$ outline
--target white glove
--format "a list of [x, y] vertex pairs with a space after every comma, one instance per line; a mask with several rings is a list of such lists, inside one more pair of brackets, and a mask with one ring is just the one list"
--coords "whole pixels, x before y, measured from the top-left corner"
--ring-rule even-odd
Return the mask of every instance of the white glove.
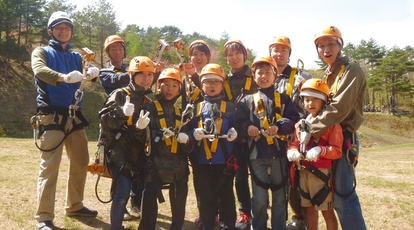
[[63, 78], [64, 82], [69, 83], [76, 83], [82, 80], [83, 78], [83, 74], [81, 72], [77, 71], [73, 71], [67, 74], [63, 74], [61, 75]]
[[126, 100], [124, 105], [122, 109], [123, 109], [123, 112], [125, 116], [132, 116], [134, 112], [134, 106], [135, 108], [134, 104], [130, 103], [130, 97], [128, 96], [126, 96]]
[[100, 72], [98, 68], [96, 67], [89, 67], [86, 74], [87, 74], [87, 80], [92, 80], [96, 78], [99, 74]]
[[202, 137], [204, 134], [204, 130], [201, 128], [198, 128], [194, 129], [193, 135], [196, 140], [199, 141], [204, 137]]
[[187, 134], [183, 133], [179, 132], [181, 133], [178, 133], [177, 138], [177, 140], [179, 143], [186, 144], [189, 142], [189, 136]]
[[234, 141], [237, 137], [238, 134], [236, 130], [232, 127], [232, 128], [229, 129], [227, 133], [227, 140], [230, 142]]
[[304, 80], [306, 79], [300, 75], [296, 75], [295, 78], [294, 86], [296, 87]]
[[139, 118], [136, 123], [136, 127], [139, 129], [145, 129], [148, 125], [150, 121], [150, 117], [149, 119], [148, 117], [150, 113], [148, 110], [144, 115], [144, 110], [141, 110], [140, 113]]
[[318, 158], [321, 151], [321, 147], [317, 146], [315, 147], [314, 147], [308, 151], [307, 150], [306, 157], [309, 161], [313, 161], [317, 159]]
[[301, 159], [301, 154], [297, 151], [288, 151], [287, 156], [287, 157], [290, 162], [297, 161]]

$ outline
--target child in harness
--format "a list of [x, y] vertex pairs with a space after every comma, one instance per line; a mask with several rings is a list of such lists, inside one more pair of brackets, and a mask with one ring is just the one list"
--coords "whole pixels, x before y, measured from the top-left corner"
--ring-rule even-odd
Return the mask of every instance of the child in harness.
[[[338, 223], [333, 208], [333, 196], [331, 176], [332, 170], [332, 161], [340, 158], [342, 154], [342, 148], [343, 138], [342, 129], [339, 124], [332, 126], [317, 139], [310, 137], [309, 131], [310, 127], [308, 120], [318, 115], [324, 108], [325, 104], [329, 103], [329, 88], [327, 84], [320, 79], [313, 78], [304, 82], [300, 90], [300, 95], [302, 98], [305, 108], [309, 113], [308, 117], [300, 121], [295, 126], [295, 134], [288, 147], [287, 156], [289, 161], [293, 162], [291, 171], [299, 170], [299, 183], [302, 207], [306, 208], [306, 219], [308, 230], [314, 230], [318, 229], [318, 211], [321, 210], [326, 223], [327, 230], [334, 230], [338, 229]], [[291, 183], [295, 183], [294, 178]]]

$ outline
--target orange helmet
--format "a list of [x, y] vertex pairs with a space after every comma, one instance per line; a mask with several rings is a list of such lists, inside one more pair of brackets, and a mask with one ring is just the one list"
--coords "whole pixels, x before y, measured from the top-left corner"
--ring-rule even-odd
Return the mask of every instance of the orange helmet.
[[279, 44], [284, 45], [288, 47], [290, 48], [288, 49], [292, 49], [291, 45], [291, 41], [290, 40], [287, 36], [283, 35], [281, 35], [274, 37], [274, 38], [272, 42], [269, 46], [269, 51], [273, 45]]
[[128, 73], [139, 72], [141, 72], [146, 71], [155, 73], [155, 69], [153, 63], [153, 62], [150, 58], [143, 56], [137, 56], [132, 59], [131, 58], [130, 64], [128, 69]]
[[332, 25], [328, 25], [325, 29], [320, 32], [316, 33], [315, 35], [314, 42], [316, 46], [317, 42], [317, 41], [319, 38], [328, 36], [329, 37], [333, 37], [337, 38], [339, 43], [340, 43], [342, 47], [344, 43], [343, 42], [342, 36], [340, 31], [337, 27]]
[[181, 72], [174, 68], [166, 68], [161, 72], [159, 77], [157, 81], [157, 85], [161, 83], [160, 81], [163, 79], [173, 79], [179, 81], [182, 85], [183, 81], [180, 73]]
[[190, 44], [190, 45], [188, 49], [188, 55], [191, 56], [191, 50], [194, 45], [200, 43], [206, 46], [210, 52], [210, 48], [206, 42], [207, 41], [201, 40], [196, 40], [194, 41]]
[[260, 63], [267, 63], [271, 65], [277, 73], [277, 67], [276, 63], [272, 57], [267, 55], [268, 56], [259, 56], [255, 58], [252, 64], [252, 69], [254, 70], [256, 66]]
[[300, 89], [300, 96], [310, 96], [322, 99], [326, 102], [329, 97], [330, 92], [328, 84], [323, 81], [323, 80], [315, 78], [311, 78], [311, 79], [306, 80], [303, 84]]
[[246, 60], [247, 58], [247, 50], [243, 43], [242, 44], [241, 40], [237, 39], [232, 39], [228, 41], [224, 44], [223, 48], [223, 52], [226, 56], [228, 51], [226, 48], [226, 47], [232, 43], [236, 43], [240, 45], [242, 47], [242, 51], [245, 57]]
[[125, 52], [125, 43], [124, 41], [120, 36], [116, 35], [111, 35], [107, 37], [104, 43], [104, 50], [107, 55], [108, 53], [108, 51], [107, 50], [109, 46], [110, 45], [114, 43], [119, 42], [123, 45], [124, 49]]
[[201, 71], [200, 76], [201, 82], [209, 76], [206, 75], [212, 76], [212, 75], [221, 77], [223, 79], [221, 79], [222, 81], [226, 80], [226, 75], [224, 72], [223, 68], [218, 64], [211, 63], [206, 65], [205, 65]]

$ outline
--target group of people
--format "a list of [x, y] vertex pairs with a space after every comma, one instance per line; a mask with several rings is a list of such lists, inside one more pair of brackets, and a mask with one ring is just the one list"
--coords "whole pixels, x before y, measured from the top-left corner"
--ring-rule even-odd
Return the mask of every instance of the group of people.
[[[248, 52], [241, 40], [233, 39], [224, 44], [223, 53], [231, 69], [227, 75], [221, 65], [210, 63], [211, 51], [205, 40], [193, 40], [188, 49], [191, 63], [183, 63], [167, 68], [145, 56], [133, 57], [128, 66], [123, 63], [126, 53], [124, 40], [117, 35], [110, 35], [105, 42], [104, 49], [110, 60], [107, 68], [100, 70], [92, 66], [82, 66], [82, 55], [69, 50], [73, 27], [72, 19], [63, 11], [52, 13], [48, 23], [48, 32], [51, 37], [49, 46], [36, 48], [32, 55], [32, 66], [38, 93], [36, 118], [38, 124], [41, 158], [38, 182], [38, 207], [35, 216], [38, 228], [44, 230], [54, 229], [54, 206], [57, 177], [64, 144], [70, 162], [65, 210], [67, 216], [81, 216], [96, 217], [98, 213], [82, 204], [89, 156], [85, 131], [86, 120], [82, 115], [82, 102], [75, 95], [85, 80], [95, 80], [98, 76], [107, 96], [104, 106], [99, 112], [101, 133], [99, 143], [104, 146], [109, 170], [112, 176], [110, 221], [112, 230], [124, 229], [121, 223], [129, 217], [127, 203], [131, 197], [131, 207], [140, 211], [139, 230], [156, 229], [159, 202], [164, 202], [162, 189], [169, 189], [172, 218], [170, 230], [182, 229], [185, 218], [189, 176], [192, 171], [199, 218], [195, 221], [199, 229], [213, 230], [218, 221], [223, 229], [267, 229], [269, 205], [271, 210], [271, 229], [318, 229], [318, 210], [321, 210], [328, 230], [339, 229], [334, 210], [343, 229], [366, 229], [354, 182], [355, 178], [354, 169], [358, 159], [359, 141], [356, 133], [363, 120], [363, 100], [366, 86], [365, 77], [359, 65], [340, 53], [344, 44], [340, 31], [334, 26], [328, 26], [315, 36], [314, 42], [318, 55], [328, 66], [324, 80], [313, 78], [305, 71], [288, 65], [292, 49], [291, 40], [285, 35], [276, 36], [269, 46], [269, 55], [256, 57], [250, 67], [246, 63]], [[288, 202], [294, 214], [290, 223], [286, 225]], [[239, 220], [237, 216], [234, 188], [240, 208]], [[155, 83], [155, 98], [149, 96]], [[175, 103], [181, 97], [181, 109]]]

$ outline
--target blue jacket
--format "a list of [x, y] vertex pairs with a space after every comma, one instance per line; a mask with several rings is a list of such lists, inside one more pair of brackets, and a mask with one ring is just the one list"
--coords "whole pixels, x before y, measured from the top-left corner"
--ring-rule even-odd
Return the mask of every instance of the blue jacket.
[[[195, 158], [198, 164], [226, 164], [227, 158], [233, 154], [233, 142], [229, 142], [226, 138], [220, 138], [217, 147], [217, 151], [212, 154], [212, 159], [208, 160], [206, 157], [206, 152], [204, 148], [203, 140], [201, 140], [199, 144], [193, 153], [194, 155], [190, 158]], [[198, 128], [198, 124], [201, 118], [206, 127], [212, 123], [207, 120], [211, 118], [211, 111], [212, 105], [217, 104], [219, 108], [224, 98], [224, 93], [219, 95], [211, 98], [205, 95], [204, 96], [204, 101], [200, 102], [194, 106], [194, 117], [189, 124], [191, 130]], [[222, 126], [220, 131], [220, 135], [227, 134], [228, 130], [233, 127], [235, 128], [235, 106], [232, 102], [224, 101], [226, 108], [225, 112], [222, 115]], [[196, 116], [198, 112], [197, 110], [198, 104], [202, 105], [201, 109], [200, 116]], [[211, 141], [207, 138], [207, 142], [209, 149], [211, 146]], [[224, 142], [226, 147], [223, 150], [221, 142]], [[212, 117], [217, 120], [217, 113]]]
[[[81, 83], [80, 82], [72, 84], [61, 82], [55, 86], [44, 82], [35, 75], [34, 77], [37, 88], [38, 95], [36, 99], [38, 107], [61, 108], [67, 108], [75, 103], [75, 93], [79, 88]], [[62, 50], [61, 44], [55, 40], [51, 40], [49, 46], [41, 47], [44, 51], [46, 55], [46, 62], [48, 67], [58, 72], [66, 74], [72, 71], [78, 70], [78, 71], [82, 72], [82, 56], [77, 52], [68, 51], [72, 46], [68, 43], [66, 50]], [[82, 102], [79, 102], [78, 106], [82, 109]]]

